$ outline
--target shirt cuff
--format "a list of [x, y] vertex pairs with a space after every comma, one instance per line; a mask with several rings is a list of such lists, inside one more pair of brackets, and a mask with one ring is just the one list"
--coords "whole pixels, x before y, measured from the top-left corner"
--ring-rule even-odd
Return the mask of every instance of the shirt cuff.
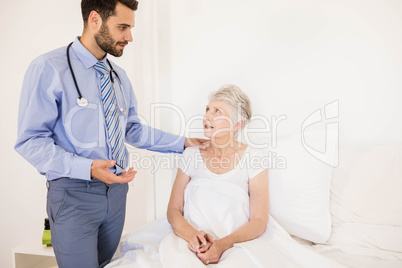
[[70, 178], [90, 181], [91, 179], [91, 168], [93, 160], [92, 159], [88, 159], [83, 157], [75, 156], [73, 159], [71, 169], [71, 174]]

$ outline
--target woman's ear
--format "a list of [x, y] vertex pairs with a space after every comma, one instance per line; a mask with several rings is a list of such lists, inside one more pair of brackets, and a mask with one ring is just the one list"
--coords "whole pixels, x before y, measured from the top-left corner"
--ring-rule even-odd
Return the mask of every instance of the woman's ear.
[[240, 131], [242, 128], [244, 124], [244, 120], [240, 120], [242, 121], [237, 122], [233, 128], [233, 131], [236, 132]]

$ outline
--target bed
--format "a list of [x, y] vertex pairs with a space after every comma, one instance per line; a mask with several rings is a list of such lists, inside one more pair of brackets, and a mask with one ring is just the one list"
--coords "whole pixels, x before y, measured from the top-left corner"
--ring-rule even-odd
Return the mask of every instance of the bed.
[[[379, 146], [362, 148], [338, 148], [337, 144], [329, 144], [319, 160], [311, 155], [305, 147], [301, 146], [299, 138], [287, 138], [285, 142], [277, 143], [281, 145], [270, 151], [278, 163], [278, 156], [283, 156], [286, 160], [286, 166], [270, 169], [270, 217], [265, 235], [270, 242], [264, 245], [253, 242], [245, 245], [241, 243], [234, 246], [237, 250], [243, 250], [255, 267], [373, 267], [391, 268], [402, 267], [402, 146], [398, 145]], [[165, 218], [160, 218], [129, 232], [123, 236], [115, 256], [107, 267], [176, 267], [173, 262], [165, 262], [163, 256], [171, 255], [177, 258], [188, 258], [179, 252], [187, 249], [179, 243], [167, 244], [166, 240], [172, 239], [172, 229]], [[210, 267], [243, 267], [241, 259], [236, 260], [237, 265], [227, 265], [223, 256], [223, 261]], [[201, 262], [191, 267], [205, 267]]]

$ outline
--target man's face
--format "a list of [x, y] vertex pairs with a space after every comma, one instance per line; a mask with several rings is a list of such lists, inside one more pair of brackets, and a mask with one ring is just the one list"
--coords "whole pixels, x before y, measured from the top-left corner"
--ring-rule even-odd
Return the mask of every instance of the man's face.
[[98, 46], [104, 51], [116, 57], [122, 56], [124, 48], [128, 43], [128, 42], [132, 42], [131, 28], [134, 27], [134, 11], [129, 8], [118, 2], [116, 6], [116, 15], [109, 17], [106, 22], [102, 22], [102, 25], [98, 32], [94, 36]]

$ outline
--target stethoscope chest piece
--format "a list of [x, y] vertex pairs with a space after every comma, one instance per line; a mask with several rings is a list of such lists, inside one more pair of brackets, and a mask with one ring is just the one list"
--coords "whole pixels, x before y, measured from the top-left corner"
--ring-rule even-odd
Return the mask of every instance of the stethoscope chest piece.
[[77, 98], [77, 104], [82, 107], [86, 107], [88, 104], [88, 102], [85, 98], [81, 97], [82, 98]]

